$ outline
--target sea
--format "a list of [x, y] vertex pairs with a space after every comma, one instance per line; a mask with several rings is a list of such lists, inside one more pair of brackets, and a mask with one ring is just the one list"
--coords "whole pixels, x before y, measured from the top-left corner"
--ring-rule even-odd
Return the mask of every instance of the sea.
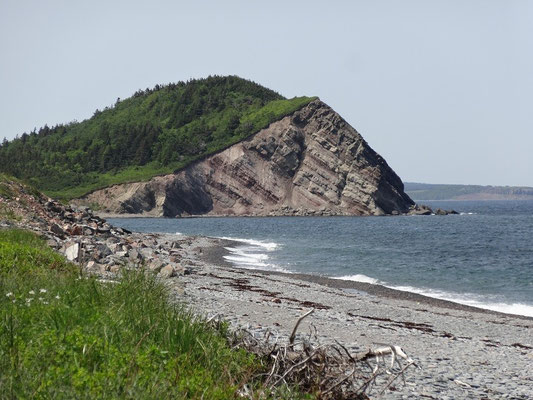
[[201, 235], [234, 240], [233, 245], [227, 247], [226, 260], [239, 268], [318, 275], [332, 278], [370, 283], [491, 310], [533, 317], [533, 201], [421, 201], [431, 207], [456, 210], [460, 215], [436, 216], [336, 217], [238, 217], [186, 218], [125, 218], [109, 219], [109, 223], [139, 232], [161, 232], [179, 235]]

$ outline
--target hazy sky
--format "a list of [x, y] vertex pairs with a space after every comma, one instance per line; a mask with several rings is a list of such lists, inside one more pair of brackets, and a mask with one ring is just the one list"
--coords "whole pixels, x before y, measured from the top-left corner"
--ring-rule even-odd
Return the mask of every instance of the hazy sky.
[[158, 1], [50, 1], [0, 0], [0, 136], [9, 138], [38, 127], [88, 118], [97, 109], [113, 104], [117, 97], [127, 98], [140, 88], [215, 74], [222, 75], [233, 74], [253, 80], [286, 96], [317, 95], [342, 115], [388, 162], [404, 181], [506, 185], [533, 185], [533, 0], [388, 1]]

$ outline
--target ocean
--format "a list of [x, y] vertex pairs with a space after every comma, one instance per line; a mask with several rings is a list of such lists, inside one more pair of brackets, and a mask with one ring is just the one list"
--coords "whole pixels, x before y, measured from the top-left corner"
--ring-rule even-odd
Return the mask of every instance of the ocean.
[[231, 239], [236, 243], [228, 249], [227, 260], [237, 267], [244, 268], [319, 275], [333, 278], [366, 282], [487, 309], [533, 317], [533, 201], [432, 201], [420, 202], [434, 208], [455, 209], [460, 215], [436, 216], [343, 217], [270, 217], [266, 218], [238, 217], [169, 219], [165, 218], [129, 218], [109, 219], [110, 223], [135, 231], [172, 233], [178, 235], [200, 235]]

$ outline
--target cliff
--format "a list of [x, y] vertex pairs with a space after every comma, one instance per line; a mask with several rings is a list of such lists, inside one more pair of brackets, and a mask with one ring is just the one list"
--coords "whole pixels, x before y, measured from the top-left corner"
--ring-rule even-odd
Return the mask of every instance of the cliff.
[[320, 100], [315, 100], [292, 114], [272, 124], [251, 137], [172, 174], [153, 178], [149, 181], [117, 185], [93, 192], [80, 200], [86, 204], [98, 204], [110, 212], [142, 214], [151, 216], [226, 215], [378, 215], [406, 213], [415, 205], [405, 192], [402, 181], [388, 165], [342, 117]]

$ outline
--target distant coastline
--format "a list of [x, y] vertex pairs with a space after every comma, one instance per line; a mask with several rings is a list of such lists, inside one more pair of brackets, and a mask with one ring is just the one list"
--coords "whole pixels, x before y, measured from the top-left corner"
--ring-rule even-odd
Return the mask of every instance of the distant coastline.
[[423, 183], [405, 182], [404, 185], [406, 193], [415, 201], [441, 200], [464, 201], [520, 200], [533, 200], [533, 187], [501, 186], [462, 185], [450, 184], [429, 184]]

